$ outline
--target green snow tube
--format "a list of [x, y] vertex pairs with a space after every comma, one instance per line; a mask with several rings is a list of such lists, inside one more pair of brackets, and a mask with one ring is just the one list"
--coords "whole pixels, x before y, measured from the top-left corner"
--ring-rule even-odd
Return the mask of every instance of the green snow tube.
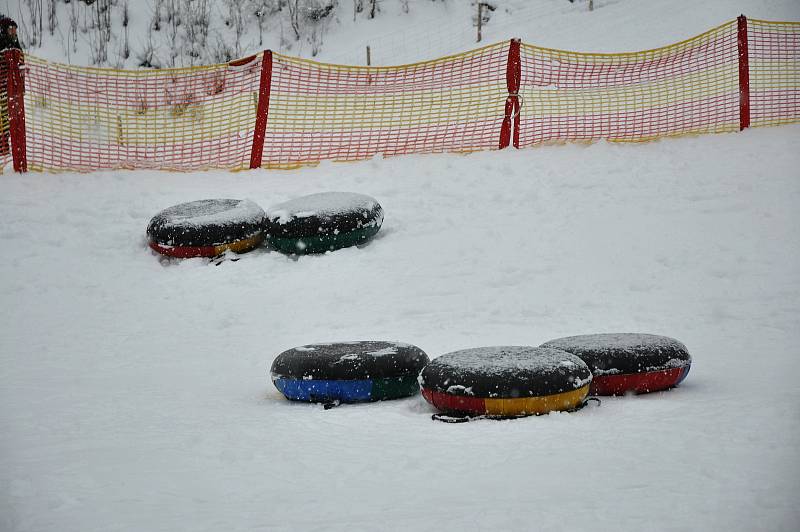
[[328, 192], [304, 196], [274, 206], [268, 209], [266, 214], [265, 231], [269, 245], [280, 252], [288, 254], [298, 254], [321, 253], [364, 243], [373, 237], [379, 230], [383, 221], [384, 212], [380, 204], [372, 197], [361, 194], [342, 192]]

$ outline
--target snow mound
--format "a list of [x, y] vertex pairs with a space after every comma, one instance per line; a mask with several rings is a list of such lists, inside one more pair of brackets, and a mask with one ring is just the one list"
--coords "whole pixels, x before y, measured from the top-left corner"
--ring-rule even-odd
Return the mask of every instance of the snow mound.
[[591, 382], [591, 374], [586, 364], [579, 358], [567, 352], [552, 348], [524, 346], [490, 346], [462, 350], [446, 354], [436, 358], [422, 371], [419, 381], [421, 386], [458, 395], [467, 394], [482, 397], [516, 397], [546, 395], [580, 388]]
[[625, 373], [637, 373], [682, 367], [691, 363], [691, 357], [685, 345], [674, 338], [652, 334], [630, 333], [603, 333], [565, 337], [545, 342], [542, 346], [566, 351], [576, 355], [589, 365], [594, 375]]
[[196, 227], [215, 224], [225, 224], [248, 223], [255, 218], [264, 218], [264, 212], [256, 203], [250, 200], [222, 199], [205, 199], [181, 204], [170, 207], [158, 213], [156, 217], [164, 220], [162, 225], [191, 226]]
[[284, 351], [274, 360], [271, 370], [273, 380], [278, 378], [311, 379], [350, 379], [383, 378], [401, 375], [416, 375], [429, 360], [426, 354], [416, 346], [397, 342], [377, 341], [360, 341], [353, 342], [309, 344]]
[[363, 194], [344, 192], [323, 192], [300, 197], [279, 204], [269, 208], [266, 212], [268, 220], [282, 224], [288, 223], [293, 219], [310, 217], [327, 218], [343, 215], [355, 211], [363, 212], [366, 219], [368, 212], [376, 208], [380, 204], [373, 198]]

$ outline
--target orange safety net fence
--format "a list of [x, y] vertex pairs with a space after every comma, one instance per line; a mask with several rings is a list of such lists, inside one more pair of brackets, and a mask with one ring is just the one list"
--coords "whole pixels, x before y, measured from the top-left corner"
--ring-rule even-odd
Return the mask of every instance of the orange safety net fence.
[[733, 21], [694, 38], [668, 47], [635, 53], [605, 54], [575, 53], [523, 45], [521, 51], [521, 119], [519, 137], [519, 147], [547, 142], [604, 139], [622, 141], [640, 141], [678, 134], [735, 131], [739, 129], [739, 67], [737, 43], [737, 23]]
[[151, 168], [185, 170], [208, 168], [248, 168], [261, 67], [260, 55], [240, 64], [161, 70], [117, 70], [79, 67], [50, 63], [33, 56], [26, 56], [25, 103], [29, 169], [86, 171], [113, 168]]
[[751, 126], [771, 126], [800, 121], [800, 22], [770, 22], [759, 20], [747, 19], [747, 33], [749, 54], [749, 93]]
[[[400, 154], [473, 151], [565, 141], [643, 141], [667, 136], [735, 131], [745, 127], [774, 125], [800, 121], [800, 25], [738, 18], [698, 36], [667, 47], [640, 52], [609, 54], [581, 53], [549, 49], [510, 41], [423, 63], [390, 67], [362, 67], [324, 64], [267, 52], [227, 64], [167, 70], [120, 70], [78, 67], [51, 63], [27, 54], [21, 67], [5, 51], [0, 56], [0, 164], [7, 165], [13, 159], [6, 145], [11, 137], [15, 170], [84, 171], [120, 168], [153, 168], [185, 171], [198, 169], [291, 168], [327, 160], [346, 161]], [[20, 88], [19, 72], [24, 73], [24, 92]], [[8, 90], [17, 90], [17, 98], [7, 97]], [[16, 103], [8, 114], [8, 99]]]
[[266, 135], [263, 152], [263, 165], [269, 167], [295, 166], [326, 160], [348, 161], [373, 157], [377, 154], [388, 155], [441, 152], [464, 152], [497, 148], [498, 123], [507, 94], [505, 83], [508, 43], [500, 43], [465, 53], [432, 61], [396, 67], [359, 67], [324, 64], [275, 54]]

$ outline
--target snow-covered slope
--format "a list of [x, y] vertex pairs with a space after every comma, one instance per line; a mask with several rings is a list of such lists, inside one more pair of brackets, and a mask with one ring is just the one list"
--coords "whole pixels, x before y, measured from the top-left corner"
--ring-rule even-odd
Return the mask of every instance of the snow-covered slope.
[[[179, 6], [184, 3], [161, 0], [128, 1], [128, 58], [124, 57], [126, 31], [122, 24], [125, 0], [112, 3], [110, 17], [112, 29], [104, 65], [131, 68], [141, 64], [143, 51], [153, 44], [152, 63], [164, 67], [219, 62], [226, 53], [245, 56], [267, 48], [289, 55], [309, 57], [318, 47], [317, 60], [349, 64], [365, 64], [367, 45], [371, 50], [372, 64], [399, 64], [434, 58], [477, 47], [475, 21], [477, 14], [475, 2], [466, 0], [381, 0], [375, 19], [368, 18], [368, 11], [354, 14], [353, 1], [339, 0], [330, 16], [316, 28], [307, 21], [303, 23], [297, 40], [291, 27], [288, 7], [278, 11], [264, 10], [261, 33], [255, 15], [258, 6], [275, 5], [276, 1], [194, 0], [193, 6], [208, 4], [209, 23], [204, 45], [187, 37], [188, 20], [171, 30], [166, 14], [170, 3]], [[496, 8], [482, 29], [483, 44], [519, 37], [532, 44], [581, 51], [632, 51], [667, 45], [703, 32], [743, 13], [751, 17], [774, 20], [800, 20], [800, 2], [793, 0], [682, 0], [656, 1], [626, 0], [594, 0], [595, 11], [588, 12], [588, 0], [492, 0]], [[86, 65], [95, 63], [97, 56], [98, 31], [91, 21], [98, 4], [89, 7], [77, 0], [67, 3], [58, 0], [55, 31], [50, 34], [45, 23], [42, 45], [30, 48], [28, 52], [50, 60]], [[31, 18], [27, 0], [0, 0], [0, 9], [19, 20], [22, 39], [31, 42]], [[243, 32], [237, 43], [230, 6], [242, 16]], [[156, 6], [161, 4], [159, 30], [154, 31]]]
[[[800, 489], [800, 385], [800, 208], [800, 125], [705, 137], [691, 137], [638, 145], [571, 145], [475, 154], [399, 157], [299, 170], [174, 174], [144, 171], [0, 176], [0, 306], [0, 531], [437, 530], [798, 530], [800, 521], [796, 495]], [[635, 332], [668, 335], [685, 343], [693, 358], [692, 371], [678, 390], [643, 396], [605, 399], [599, 408], [519, 420], [448, 425], [430, 420], [431, 408], [420, 398], [323, 410], [320, 406], [288, 403], [269, 382], [269, 366], [281, 351], [304, 344], [345, 340], [392, 340], [416, 344], [431, 356], [485, 345], [537, 345], [552, 338], [602, 332]], [[248, 198], [266, 208], [306, 194], [334, 189], [373, 195], [386, 210], [383, 228], [369, 245], [296, 260], [262, 249], [216, 266], [203, 259], [163, 260], [147, 249], [144, 230], [152, 215], [174, 204], [205, 198]], [[598, 1], [590, 14], [586, 2], [559, 0], [497, 0], [498, 8], [484, 29], [484, 43], [518, 36], [533, 44], [577, 50], [622, 51], [661, 46], [695, 35], [742, 12], [754, 18], [800, 20], [797, 0]], [[409, 14], [399, 15], [403, 3], [384, 0], [377, 19], [352, 21], [352, 2], [340, 1], [318, 59], [362, 64], [365, 45], [371, 45], [374, 63], [404, 63], [473, 48], [472, 5], [465, 0], [411, 0]], [[310, 56], [310, 43], [281, 40], [281, 19], [275, 18], [258, 46], [255, 26], [243, 38], [242, 56], [264, 47], [295, 55]], [[75, 51], [58, 31], [33, 53], [54, 60], [90, 65], [90, 34], [79, 34]], [[131, 44], [143, 44], [152, 12], [139, 2], [131, 12]], [[0, 8], [14, 15], [27, 9], [19, 0], [0, 0]], [[156, 35], [156, 53], [168, 58], [168, 41]], [[62, 23], [73, 5], [58, 3]], [[123, 41], [117, 20], [112, 51]]]
[[[173, 174], [150, 172], [4, 176], [0, 180], [0, 242], [7, 255], [0, 265], [3, 318], [0, 323], [0, 528], [5, 531], [346, 530], [796, 530], [800, 517], [796, 497], [800, 484], [800, 386], [800, 310], [800, 182], [797, 178], [800, 125], [633, 145], [558, 146], [477, 154], [401, 157], [291, 171]], [[607, 400], [578, 412], [504, 422], [482, 421], [455, 426], [431, 421], [431, 408], [420, 398], [323, 410], [321, 406], [289, 403], [271, 386], [268, 371], [275, 356], [288, 348], [315, 342], [384, 339], [416, 344], [433, 357], [454, 350], [489, 345], [537, 345], [552, 338], [595, 332], [639, 332], [669, 335], [685, 343], [695, 361], [687, 380], [676, 391]], [[383, 228], [369, 245], [294, 260], [262, 249], [216, 267], [201, 259], [162, 261], [147, 248], [143, 231], [151, 215], [172, 204], [210, 197], [250, 198], [264, 208], [311, 192], [346, 189], [375, 196], [387, 210]]]

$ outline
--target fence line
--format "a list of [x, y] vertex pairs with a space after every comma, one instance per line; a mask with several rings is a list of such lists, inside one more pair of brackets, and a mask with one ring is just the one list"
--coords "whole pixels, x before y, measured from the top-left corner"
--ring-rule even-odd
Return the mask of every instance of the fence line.
[[666, 47], [638, 52], [609, 54], [569, 52], [533, 46], [513, 40], [430, 61], [391, 67], [364, 67], [327, 64], [266, 52], [225, 64], [166, 70], [121, 70], [79, 67], [52, 63], [12, 50], [3, 52], [0, 65], [0, 165], [12, 161], [15, 171], [87, 171], [118, 168], [200, 169], [291, 168], [327, 160], [348, 161], [399, 154], [473, 151], [531, 146], [552, 142], [599, 140], [642, 141], [668, 136], [735, 131], [750, 126], [768, 126], [800, 121], [800, 23], [748, 20], [742, 16], [690, 39]]

